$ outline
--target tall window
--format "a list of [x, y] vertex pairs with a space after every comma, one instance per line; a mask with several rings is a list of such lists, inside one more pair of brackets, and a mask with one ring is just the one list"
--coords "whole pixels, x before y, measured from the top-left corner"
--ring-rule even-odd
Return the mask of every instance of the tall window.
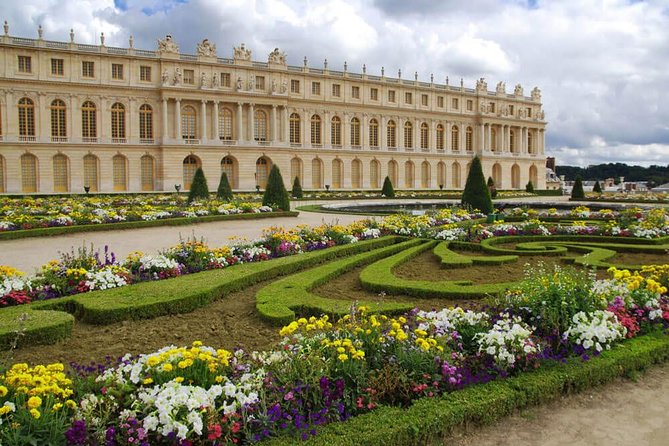
[[322, 161], [318, 158], [314, 158], [312, 161], [312, 189], [323, 189], [323, 177], [322, 173], [323, 169], [323, 165]]
[[341, 95], [341, 85], [339, 84], [333, 84], [332, 87], [332, 96], [335, 97], [340, 97]]
[[183, 73], [183, 80], [184, 84], [193, 85], [194, 85], [195, 81], [195, 77], [194, 70], [189, 69], [185, 69]]
[[429, 145], [429, 128], [427, 123], [422, 123], [421, 126], [421, 137], [420, 139], [421, 149], [428, 149]]
[[440, 161], [437, 166], [437, 177], [438, 185], [440, 188], [447, 187], [446, 180], [446, 164]]
[[431, 186], [431, 167], [429, 162], [427, 161], [423, 161], [421, 165], [421, 187], [424, 188], [430, 188]]
[[533, 142], [532, 136], [532, 132], [528, 131], [527, 132], [527, 152], [531, 154], [532, 154], [534, 150], [532, 142]]
[[301, 185], [303, 183], [302, 174], [302, 161], [299, 157], [295, 157], [291, 159], [291, 181], [294, 181], [296, 177], [297, 178], [299, 179]]
[[19, 136], [35, 136], [35, 113], [34, 104], [32, 100], [28, 98], [21, 98], [18, 103], [19, 125]]
[[456, 189], [461, 187], [460, 186], [461, 182], [460, 180], [461, 170], [460, 165], [458, 162], [454, 162], [452, 165], [451, 179], [452, 183], [452, 188]]
[[405, 103], [408, 104], [412, 104], [412, 93], [410, 92], [405, 92]]
[[444, 97], [442, 96], [438, 96], [437, 99], [437, 105], [439, 108], [443, 108], [444, 106]]
[[396, 126], [394, 121], [393, 120], [389, 120], [387, 126], [387, 146], [391, 148], [396, 148], [397, 146], [396, 131]]
[[155, 173], [155, 166], [153, 157], [149, 155], [145, 155], [141, 157], [141, 185], [142, 191], [154, 191]]
[[466, 129], [466, 150], [468, 151], [472, 151], [473, 149], [473, 128], [468, 126]]
[[404, 184], [405, 188], [413, 189], [415, 186], [415, 180], [414, 182], [415, 174], [415, 164], [411, 161], [406, 161], [405, 164], [405, 179]]
[[319, 82], [312, 82], [312, 89], [311, 94], [319, 96], [321, 93], [321, 83]]
[[443, 125], [439, 124], [437, 125], [436, 134], [436, 148], [439, 150], [444, 150], [444, 129]]
[[231, 77], [230, 73], [220, 73], [221, 77], [221, 86], [226, 87], [230, 87], [231, 85]]
[[83, 162], [84, 168], [84, 186], [89, 187], [91, 192], [97, 192], [98, 190], [99, 179], [98, 176], [98, 161], [97, 157], [91, 154], [87, 154], [89, 155], [84, 156]]
[[413, 126], [411, 122], [410, 121], [406, 121], [404, 125], [404, 147], [407, 148], [412, 148], [413, 146]]
[[342, 189], [343, 180], [343, 162], [339, 159], [335, 158], [332, 162], [332, 187], [335, 189]]
[[351, 164], [351, 185], [353, 189], [358, 189], [362, 187], [362, 162], [358, 159], [354, 159]]
[[254, 137], [255, 141], [263, 142], [267, 141], [267, 118], [265, 112], [261, 110], [255, 110], [254, 127]]
[[255, 85], [255, 89], [261, 91], [265, 89], [265, 77], [263, 76], [256, 76]]
[[511, 129], [509, 132], [509, 150], [512, 154], [516, 152], [516, 137], [515, 130]]
[[355, 117], [351, 119], [350, 128], [351, 132], [350, 139], [351, 146], [358, 147], [360, 146], [360, 123], [359, 119]]
[[297, 144], [301, 143], [301, 127], [300, 116], [296, 113], [291, 113], [289, 121], [289, 131], [290, 143]]
[[295, 79], [292, 79], [291, 82], [291, 93], [300, 93], [300, 81]]
[[379, 127], [378, 122], [375, 118], [370, 120], [369, 129], [369, 143], [370, 147], [378, 147], [379, 145]]
[[197, 138], [197, 125], [196, 114], [195, 109], [191, 106], [186, 106], [182, 108], [181, 117], [181, 125], [182, 139], [188, 140]]
[[313, 115], [311, 118], [311, 143], [318, 145], [322, 144], [321, 131], [321, 118], [317, 115]]
[[112, 139], [125, 139], [126, 135], [125, 122], [125, 108], [123, 104], [119, 103], [114, 103], [111, 108], [111, 133]]
[[151, 106], [147, 104], [140, 105], [139, 114], [139, 124], [140, 140], [153, 140], [153, 111]]
[[146, 82], [150, 82], [151, 80], [151, 66], [140, 66], [140, 81]]
[[336, 116], [331, 119], [331, 144], [334, 146], [341, 146], [341, 119]]
[[192, 155], [190, 155], [183, 159], [183, 186], [184, 190], [190, 190], [192, 183], [193, 178], [196, 171], [199, 166], [200, 166], [199, 159]]
[[21, 170], [22, 192], [29, 193], [38, 192], [37, 164], [37, 157], [31, 154], [25, 154], [21, 156]]
[[371, 88], [370, 91], [370, 99], [374, 101], [377, 101], [378, 99], [378, 88]]
[[428, 95], [426, 94], [422, 94], [421, 97], [421, 105], [424, 106], [428, 106]]
[[358, 86], [352, 86], [351, 95], [351, 97], [355, 99], [359, 99], [360, 97], [360, 87]]
[[388, 176], [391, 181], [392, 185], [398, 185], [398, 164], [396, 161], [392, 160], [390, 161], [389, 161], [387, 166], [388, 168]]
[[64, 60], [62, 59], [56, 59], [52, 58], [51, 61], [51, 74], [53, 75], [60, 76], [64, 75]]
[[90, 101], [87, 101], [82, 104], [82, 138], [97, 138], [96, 119], [96, 107], [94, 103]]
[[90, 61], [82, 61], [82, 77], [85, 78], [94, 78], [94, 62]]
[[261, 156], [256, 162], [256, 184], [262, 189], [266, 188], [270, 167], [270, 163], [267, 158]]
[[228, 178], [229, 183], [232, 189], [237, 189], [237, 177], [236, 160], [229, 156], [225, 156], [221, 161], [221, 169], [222, 173], [225, 173]]
[[59, 99], [53, 100], [50, 106], [51, 120], [51, 136], [57, 138], [63, 138], [67, 136], [66, 129], [66, 107], [65, 102]]
[[492, 151], [497, 151], [497, 132], [495, 128], [491, 128], [490, 135], [491, 133], [491, 136], [490, 147]]
[[227, 108], [222, 108], [219, 112], [219, 140], [232, 140], [233, 132], [232, 133], [233, 125], [232, 111]]
[[122, 80], [124, 76], [123, 73], [123, 65], [121, 64], [112, 63], [112, 79], [121, 80]]
[[113, 186], [114, 191], [127, 191], [127, 160], [124, 156], [120, 155], [115, 155], [112, 160]]
[[68, 160], [66, 156], [62, 154], [58, 154], [53, 157], [53, 192], [69, 192]]
[[457, 110], [459, 109], [459, 99], [457, 98], [452, 98], [451, 107], [452, 109]]
[[451, 131], [451, 150], [454, 151], [459, 151], [459, 130], [457, 126], [453, 124]]
[[372, 160], [370, 163], [370, 188], [380, 188], [380, 163], [376, 160]]
[[396, 99], [394, 98], [396, 97], [395, 90], [389, 90], [388, 93], [388, 102], [393, 103], [395, 103]]
[[23, 56], [19, 55], [18, 58], [18, 71], [22, 73], [30, 73], [32, 72], [31, 67], [31, 57], [29, 56]]

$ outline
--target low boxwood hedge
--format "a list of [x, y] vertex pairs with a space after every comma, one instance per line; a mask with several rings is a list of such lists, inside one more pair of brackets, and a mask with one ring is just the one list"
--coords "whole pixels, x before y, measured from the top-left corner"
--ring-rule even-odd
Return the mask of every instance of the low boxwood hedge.
[[[575, 357], [564, 363], [548, 363], [536, 370], [523, 373], [515, 377], [473, 386], [435, 398], [422, 398], [408, 408], [381, 407], [369, 413], [349, 419], [345, 422], [333, 423], [319, 428], [316, 436], [303, 443], [307, 446], [370, 446], [443, 444], [443, 439], [456, 429], [493, 423], [523, 408], [551, 401], [560, 396], [578, 392], [609, 382], [619, 377], [625, 377], [644, 370], [653, 364], [669, 360], [669, 336], [658, 332], [627, 340], [587, 362]], [[295, 437], [281, 437], [262, 443], [271, 446], [295, 445]]]
[[[256, 309], [263, 318], [277, 325], [286, 324], [294, 320], [297, 312], [300, 316], [305, 316], [326, 314], [332, 316], [342, 316], [350, 311], [352, 302], [344, 300], [326, 298], [311, 293], [312, 289], [358, 266], [363, 265], [388, 256], [421, 243], [417, 238], [408, 241], [374, 249], [370, 251], [357, 254], [297, 273], [273, 282], [256, 293]], [[367, 302], [363, 301], [358, 305], [368, 306], [372, 312], [399, 313], [410, 311], [414, 306], [408, 304]]]
[[475, 264], [490, 265], [495, 265], [512, 262], [518, 259], [518, 255], [492, 256], [468, 256], [451, 250], [452, 242], [441, 242], [434, 247], [433, 252], [440, 260], [442, 268], [455, 268], [471, 266]]

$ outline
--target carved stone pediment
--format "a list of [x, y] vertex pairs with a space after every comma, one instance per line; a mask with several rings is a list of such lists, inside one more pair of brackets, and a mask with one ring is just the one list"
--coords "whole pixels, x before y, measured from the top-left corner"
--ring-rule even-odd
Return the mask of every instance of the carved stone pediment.
[[251, 61], [252, 53], [253, 52], [249, 49], [245, 48], [245, 44], [243, 42], [240, 47], [235, 47], [233, 48], [233, 52], [234, 60], [239, 61]]
[[171, 54], [179, 54], [179, 47], [174, 41], [171, 35], [168, 34], [164, 39], [158, 39], [158, 52], [162, 53]]
[[283, 65], [286, 65], [286, 56], [285, 52], [280, 52], [279, 48], [275, 48], [268, 56], [268, 63]]
[[216, 57], [216, 45], [205, 38], [202, 42], [197, 44], [196, 51], [197, 56], [211, 57]]

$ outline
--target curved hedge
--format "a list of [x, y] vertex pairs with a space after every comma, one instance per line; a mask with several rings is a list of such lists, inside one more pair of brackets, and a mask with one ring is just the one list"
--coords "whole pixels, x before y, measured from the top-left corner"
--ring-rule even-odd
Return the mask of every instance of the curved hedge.
[[[342, 316], [350, 311], [352, 302], [345, 300], [325, 298], [311, 293], [312, 289], [354, 268], [388, 256], [421, 243], [420, 240], [415, 239], [358, 254], [297, 273], [273, 282], [256, 293], [256, 309], [263, 318], [277, 325], [286, 324], [294, 320], [296, 316], [296, 312], [303, 316], [326, 314], [333, 316]], [[410, 311], [414, 306], [405, 304], [368, 302], [362, 301], [357, 304], [368, 306], [372, 312], [399, 313]]]
[[450, 249], [452, 243], [446, 241], [438, 244], [434, 247], [433, 252], [440, 260], [442, 268], [454, 268], [471, 266], [476, 264], [489, 265], [495, 265], [512, 262], [518, 259], [518, 255], [492, 256], [487, 256], [483, 257], [479, 256], [467, 256], [454, 251]]

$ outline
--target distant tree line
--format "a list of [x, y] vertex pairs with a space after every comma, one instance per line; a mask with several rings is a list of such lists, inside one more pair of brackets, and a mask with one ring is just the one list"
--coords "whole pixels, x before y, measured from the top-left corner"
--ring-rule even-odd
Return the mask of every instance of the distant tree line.
[[614, 178], [618, 183], [619, 177], [623, 176], [626, 181], [646, 181], [652, 187], [669, 182], [669, 166], [652, 165], [647, 167], [632, 165], [628, 165], [621, 163], [607, 163], [605, 164], [591, 165], [585, 168], [576, 166], [556, 166], [556, 175], [565, 175], [565, 180], [574, 181], [578, 175], [584, 180], [602, 180], [608, 178]]

